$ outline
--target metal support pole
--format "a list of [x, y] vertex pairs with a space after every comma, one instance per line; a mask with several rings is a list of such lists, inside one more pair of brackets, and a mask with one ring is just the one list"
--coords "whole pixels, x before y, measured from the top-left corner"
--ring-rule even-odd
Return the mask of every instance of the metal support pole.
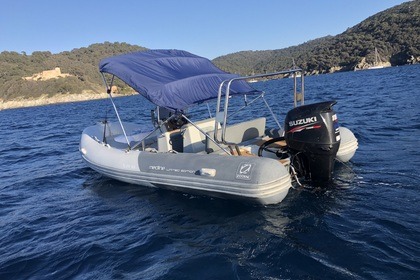
[[126, 132], [123, 125], [117, 109], [112, 97], [111, 92], [111, 88], [114, 80], [114, 76], [113, 74], [112, 79], [110, 84], [108, 87], [104, 73], [101, 73], [105, 84], [106, 85], [107, 93], [109, 96], [113, 107], [120, 125], [122, 130], [128, 146], [128, 150], [130, 150], [131, 149], [129, 140], [128, 139]]
[[265, 99], [263, 95], [262, 97], [264, 102], [267, 108], [268, 108], [274, 119], [274, 120], [278, 126], [280, 130], [281, 128], [282, 130], [282, 127], [274, 113], [268, 103]]

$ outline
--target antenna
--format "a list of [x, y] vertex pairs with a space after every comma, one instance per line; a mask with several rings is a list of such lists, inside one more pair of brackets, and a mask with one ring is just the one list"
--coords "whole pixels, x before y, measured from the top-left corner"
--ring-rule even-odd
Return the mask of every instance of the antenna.
[[106, 144], [107, 144], [106, 139], [106, 129], [108, 122], [107, 117], [109, 109], [105, 111], [105, 117], [103, 121], [102, 122], [104, 125], [104, 129], [102, 142]]

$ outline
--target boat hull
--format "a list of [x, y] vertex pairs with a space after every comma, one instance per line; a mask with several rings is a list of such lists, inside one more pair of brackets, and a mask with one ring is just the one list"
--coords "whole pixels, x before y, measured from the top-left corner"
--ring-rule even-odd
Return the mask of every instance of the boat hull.
[[133, 150], [117, 149], [101, 142], [94, 136], [89, 134], [89, 129], [82, 134], [80, 145], [82, 157], [89, 167], [106, 176], [125, 182], [150, 187], [155, 187], [179, 191], [186, 193], [202, 194], [209, 196], [252, 201], [263, 205], [279, 203], [283, 200], [291, 186], [291, 180], [287, 169], [278, 161], [273, 159], [256, 157], [243, 157], [213, 154], [175, 153], [161, 153]]

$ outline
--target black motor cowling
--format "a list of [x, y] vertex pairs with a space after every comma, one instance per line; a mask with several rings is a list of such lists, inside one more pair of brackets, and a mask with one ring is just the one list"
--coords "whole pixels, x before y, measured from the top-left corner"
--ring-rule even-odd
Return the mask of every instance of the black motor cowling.
[[314, 182], [323, 182], [331, 180], [333, 171], [335, 158], [340, 144], [340, 137], [336, 113], [333, 111], [332, 106], [336, 104], [336, 101], [324, 102], [301, 106], [293, 109], [288, 112], [285, 120], [285, 140], [290, 150], [295, 157], [296, 165], [298, 165], [298, 172], [309, 178]]

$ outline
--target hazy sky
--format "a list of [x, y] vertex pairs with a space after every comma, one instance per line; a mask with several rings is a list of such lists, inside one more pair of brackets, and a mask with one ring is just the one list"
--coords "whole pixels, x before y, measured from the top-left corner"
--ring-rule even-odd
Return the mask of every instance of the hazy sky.
[[0, 22], [0, 51], [11, 51], [31, 53], [35, 51], [49, 51], [56, 53], [82, 47], [86, 47], [93, 43], [114, 42], [124, 42], [154, 49], [182, 49], [212, 59], [218, 56], [244, 50], [259, 50], [278, 49], [295, 45], [327, 35], [336, 35], [374, 14], [407, 1], [399, 0], [261, 0], [256, 1], [244, 0], [122, 0], [117, 1], [101, 0], [72, 0], [68, 1], [52, 0], [0, 0], [1, 11]]

